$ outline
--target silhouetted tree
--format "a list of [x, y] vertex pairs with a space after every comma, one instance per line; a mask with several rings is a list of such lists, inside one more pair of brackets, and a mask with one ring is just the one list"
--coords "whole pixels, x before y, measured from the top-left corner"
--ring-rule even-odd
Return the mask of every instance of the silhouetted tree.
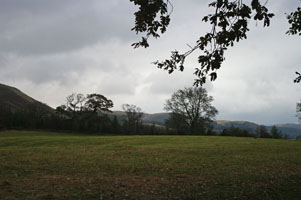
[[207, 134], [210, 132], [212, 120], [216, 115], [218, 113], [217, 109], [213, 106], [211, 104], [213, 100], [213, 96], [208, 96], [207, 92], [204, 88], [201, 87], [197, 88], [184, 88], [186, 89], [176, 91], [172, 96], [171, 99], [167, 100], [164, 109], [172, 112], [169, 119], [170, 123], [176, 125], [175, 128], [181, 127], [179, 130], [186, 127], [188, 128], [188, 132], [192, 134]]
[[237, 127], [231, 126], [232, 127], [223, 130], [220, 135], [223, 136], [229, 136], [244, 137], [254, 137], [254, 135], [250, 133], [246, 130], [241, 129]]
[[106, 113], [111, 112], [110, 108], [112, 108], [113, 104], [112, 100], [108, 99], [104, 96], [100, 94], [89, 94], [86, 96], [79, 94], [73, 93], [66, 98], [66, 104], [60, 106], [56, 108], [57, 116], [63, 121], [61, 126], [68, 130], [90, 132], [101, 132], [108, 133], [112, 131], [111, 126], [111, 121]]
[[301, 123], [301, 102], [299, 102], [298, 104], [297, 102], [296, 108], [296, 112], [297, 114], [296, 115]]
[[113, 103], [112, 100], [108, 99], [104, 96], [99, 94], [95, 94], [96, 93], [92, 94], [88, 94], [86, 98], [87, 99], [85, 103], [85, 110], [88, 111], [95, 112], [93, 113], [100, 112], [111, 112], [111, 110], [109, 110], [113, 107]]
[[256, 130], [256, 135], [261, 138], [270, 138], [271, 137], [269, 133], [266, 129], [265, 126], [261, 126], [263, 125], [259, 126], [258, 126]]
[[173, 112], [171, 114], [170, 112], [169, 118], [165, 120], [165, 125], [169, 131], [169, 129], [175, 129], [179, 135], [185, 134], [189, 134], [192, 133], [188, 130], [190, 130], [189, 124], [185, 122], [186, 120], [186, 116], [182, 114]]
[[142, 125], [142, 121], [143, 113], [140, 107], [138, 107], [134, 105], [127, 104], [123, 104], [122, 107], [126, 115], [125, 121], [124, 124], [125, 129], [130, 133], [138, 134], [141, 129]]
[[272, 126], [270, 133], [271, 137], [277, 139], [281, 139], [282, 138], [282, 134], [281, 133], [277, 128], [276, 126]]
[[72, 111], [74, 112], [78, 111], [82, 111], [83, 109], [84, 102], [86, 101], [86, 97], [83, 94], [79, 93], [78, 94], [74, 93], [66, 97], [66, 108], [68, 111]]
[[112, 120], [112, 133], [117, 134], [122, 134], [122, 129], [120, 124], [116, 116], [114, 116]]

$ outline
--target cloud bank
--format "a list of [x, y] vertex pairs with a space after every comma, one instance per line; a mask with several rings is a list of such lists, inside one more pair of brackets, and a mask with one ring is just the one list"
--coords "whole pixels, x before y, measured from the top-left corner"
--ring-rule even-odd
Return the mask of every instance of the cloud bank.
[[[176, 49], [184, 51], [189, 48], [186, 44], [193, 45], [200, 35], [208, 32], [208, 25], [201, 23], [201, 18], [210, 11], [207, 6], [209, 0], [202, 2], [191, 0], [185, 1], [173, 0], [174, 10], [171, 23], [167, 33], [157, 40], [151, 40], [151, 48], [133, 50], [130, 44], [141, 39], [129, 30], [134, 26], [134, 13], [136, 9], [129, 1], [117, 0], [105, 1], [93, 0], [89, 1], [81, 0], [50, 1], [30, 0], [26, 1], [10, 0], [1, 0], [0, 15], [0, 76], [0, 82], [17, 87], [29, 95], [53, 107], [63, 104], [66, 96], [73, 92], [88, 93], [101, 93], [114, 101], [114, 110], [120, 110], [123, 103], [135, 104], [140, 107], [147, 113], [162, 112], [165, 102], [177, 89], [192, 86], [194, 78], [193, 74], [194, 68], [198, 67], [197, 54], [190, 55], [186, 63], [186, 68], [184, 72], [176, 72], [170, 75], [165, 72], [155, 68], [151, 63], [156, 60], [164, 59], [170, 55], [170, 51]], [[295, 76], [294, 72], [301, 69], [300, 52], [301, 38], [297, 36], [289, 36], [285, 35], [288, 25], [284, 13], [290, 13], [299, 5], [299, 1], [290, 1], [276, 0], [268, 2], [268, 6], [276, 15], [269, 28], [262, 28], [262, 25], [253, 23], [247, 39], [237, 44], [226, 52], [226, 60], [218, 74], [217, 81], [205, 85], [210, 95], [214, 97], [214, 104], [219, 111], [218, 119], [235, 120], [247, 120], [263, 124], [268, 124], [288, 122], [297, 122], [295, 115], [296, 102], [300, 99], [301, 86], [293, 83]]]

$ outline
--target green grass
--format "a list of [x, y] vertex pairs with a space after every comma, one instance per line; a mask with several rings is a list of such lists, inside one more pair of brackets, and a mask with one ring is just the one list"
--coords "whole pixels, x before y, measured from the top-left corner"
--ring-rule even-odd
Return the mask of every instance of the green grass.
[[269, 139], [240, 138], [228, 137], [176, 136], [87, 136], [45, 132], [6, 131], [8, 132], [0, 132], [0, 199], [115, 199], [272, 199], [300, 199], [301, 193], [301, 142]]

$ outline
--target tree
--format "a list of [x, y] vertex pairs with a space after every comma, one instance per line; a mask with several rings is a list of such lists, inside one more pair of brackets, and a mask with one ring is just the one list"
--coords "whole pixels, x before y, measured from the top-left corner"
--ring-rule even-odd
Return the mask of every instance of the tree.
[[[287, 32], [287, 34], [289, 34], [294, 35], [299, 34], [300, 37], [301, 35], [301, 7], [298, 7], [296, 11], [291, 13], [291, 14], [287, 16], [288, 22], [289, 22], [291, 26]], [[298, 116], [299, 121], [301, 121], [301, 103], [297, 103], [297, 109], [296, 107], [297, 114], [297, 118]], [[301, 74], [298, 72], [294, 72], [298, 75], [297, 76], [294, 81], [296, 83], [300, 83], [301, 81]]]
[[270, 138], [271, 137], [269, 133], [266, 129], [265, 126], [261, 126], [263, 125], [259, 126], [258, 126], [256, 130], [256, 135], [261, 138]]
[[220, 135], [223, 136], [229, 136], [244, 137], [253, 137], [255, 136], [247, 131], [248, 130], [241, 129], [237, 127], [232, 126], [229, 128], [223, 129], [223, 130]]
[[30, 127], [33, 128], [43, 128], [45, 123], [49, 120], [52, 113], [52, 109], [45, 104], [40, 102], [32, 102], [32, 103], [28, 105], [28, 109], [26, 111], [22, 111], [25, 112], [27, 117], [28, 117], [28, 124], [30, 124]]
[[56, 110], [60, 112], [69, 113], [73, 113], [85, 111], [86, 112], [95, 112], [93, 113], [102, 112], [111, 112], [109, 109], [113, 107], [113, 103], [112, 100], [108, 99], [104, 96], [100, 94], [92, 93], [94, 94], [87, 94], [85, 97], [84, 95], [79, 93], [79, 94], [74, 93], [66, 97], [66, 104], [59, 106]]
[[186, 131], [191, 129], [187, 123], [184, 123], [186, 119], [185, 115], [179, 114], [180, 113], [176, 113], [172, 112], [174, 113], [170, 113], [169, 118], [165, 120], [165, 125], [168, 130], [171, 129], [175, 129], [177, 132], [177, 134], [181, 135], [190, 133], [190, 131]]
[[86, 99], [84, 95], [80, 93], [76, 94], [77, 93], [72, 93], [72, 94], [66, 97], [66, 105], [65, 109], [71, 111], [75, 112], [78, 111], [82, 111], [83, 109], [84, 101], [85, 103]]
[[142, 121], [143, 113], [140, 107], [138, 107], [134, 105], [127, 104], [123, 104], [122, 107], [126, 115], [125, 121], [124, 124], [125, 128], [129, 133], [133, 133], [135, 134], [139, 133], [140, 130], [142, 125]]
[[[171, 52], [171, 57], [161, 62], [159, 61], [153, 62], [158, 68], [166, 70], [171, 73], [177, 70], [183, 71], [186, 57], [196, 50], [200, 50], [202, 54], [198, 56], [198, 62], [200, 63], [200, 67], [195, 69], [194, 74], [198, 77], [195, 81], [194, 85], [199, 86], [206, 82], [207, 76], [210, 76], [210, 80], [213, 81], [218, 77], [216, 71], [220, 68], [223, 61], [225, 60], [224, 55], [225, 50], [234, 45], [235, 43], [247, 38], [247, 32], [249, 31], [248, 22], [252, 19], [255, 21], [263, 21], [263, 26], [270, 26], [270, 20], [274, 15], [273, 13], [269, 13], [267, 7], [259, 2], [259, 0], [253, 0], [248, 4], [244, 4], [242, 0], [216, 0], [208, 5], [216, 10], [213, 13], [203, 17], [202, 21], [208, 23], [212, 26], [210, 31], [203, 36], [200, 36], [196, 43], [191, 49], [184, 53], [180, 53], [176, 50]], [[131, 29], [137, 33], [145, 33], [146, 35], [142, 37], [141, 41], [133, 44], [134, 48], [143, 47], [149, 47], [148, 38], [151, 37], [157, 38], [165, 32], [170, 22], [170, 16], [173, 11], [173, 6], [170, 0], [129, 0], [139, 7], [138, 11], [134, 13], [135, 17], [135, 26]], [[300, 20], [298, 10], [297, 15], [292, 14], [288, 18], [292, 26], [292, 32], [290, 29], [289, 33], [294, 33], [299, 24], [294, 22]]]
[[85, 103], [85, 109], [86, 111], [90, 111], [95, 113], [100, 112], [111, 112], [110, 108], [114, 107], [113, 106], [113, 104], [112, 100], [108, 99], [104, 96], [99, 94], [93, 93], [95, 94], [88, 94], [86, 98], [87, 100]]
[[57, 116], [64, 121], [64, 126], [66, 129], [70, 129], [74, 131], [78, 131], [101, 132], [106, 132], [110, 129], [109, 127], [111, 122], [106, 113], [111, 112], [110, 110], [113, 106], [112, 100], [108, 99], [104, 96], [100, 94], [89, 94], [85, 96], [82, 94], [78, 94], [74, 93], [66, 97], [66, 104], [60, 106], [56, 108]]
[[281, 133], [277, 128], [276, 126], [272, 126], [270, 133], [271, 137], [277, 139], [281, 139], [282, 138], [282, 134]]
[[298, 104], [297, 102], [296, 109], [296, 114], [297, 112], [296, 116], [299, 120], [301, 123], [301, 102], [299, 102]]
[[[297, 35], [301, 36], [301, 7], [298, 7], [296, 11], [291, 13], [287, 17], [288, 21], [291, 26], [287, 32], [287, 34], [292, 35]], [[299, 83], [301, 80], [301, 75], [298, 71], [297, 73], [296, 71], [297, 77], [294, 81], [295, 83]]]
[[216, 108], [210, 104], [213, 102], [213, 97], [208, 95], [206, 89], [200, 87], [198, 88], [186, 88], [182, 90], [179, 90], [174, 93], [168, 101], [167, 99], [164, 109], [167, 111], [172, 111], [171, 116], [169, 120], [178, 126], [176, 127], [188, 127], [188, 132], [192, 134], [198, 134], [202, 132], [207, 135], [210, 132], [212, 119], [215, 117], [218, 112]]
[[115, 117], [113, 117], [111, 125], [112, 125], [112, 133], [117, 134], [121, 134], [122, 132], [122, 130], [119, 122], [116, 115], [113, 116]]

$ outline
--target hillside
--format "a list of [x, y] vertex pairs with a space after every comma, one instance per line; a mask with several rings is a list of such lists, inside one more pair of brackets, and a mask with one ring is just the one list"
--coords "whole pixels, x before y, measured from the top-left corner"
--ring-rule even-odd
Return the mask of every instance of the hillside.
[[26, 110], [31, 109], [31, 106], [39, 104], [38, 105], [43, 107], [43, 108], [48, 110], [50, 111], [54, 110], [52, 108], [40, 102], [25, 94], [18, 89], [13, 87], [2, 84], [0, 84], [0, 109], [19, 110]]

